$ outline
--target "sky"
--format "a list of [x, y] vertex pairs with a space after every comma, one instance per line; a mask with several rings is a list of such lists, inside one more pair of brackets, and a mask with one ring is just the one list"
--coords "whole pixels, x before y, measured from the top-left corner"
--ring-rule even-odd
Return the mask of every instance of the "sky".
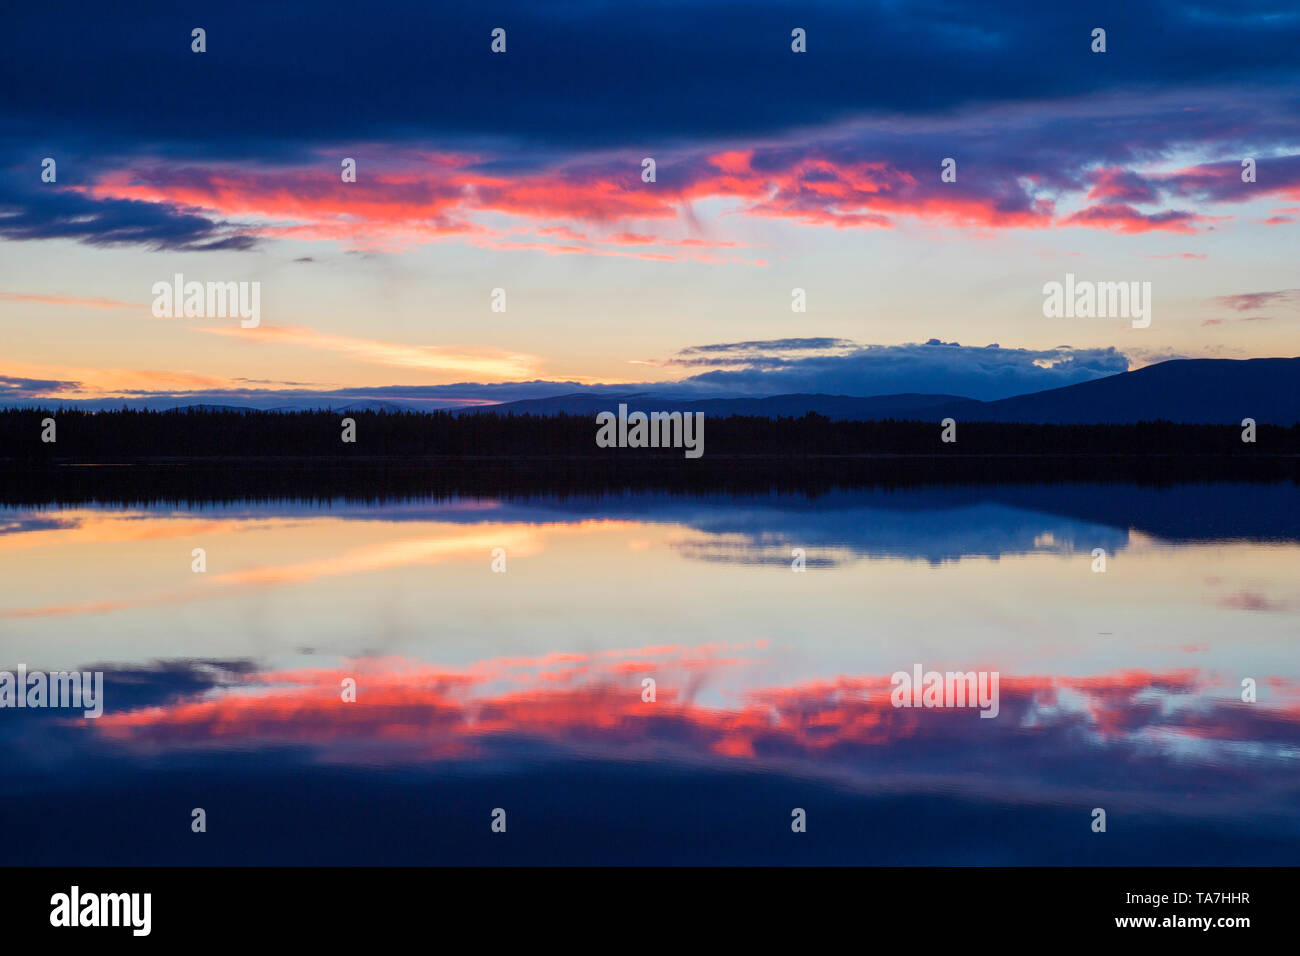
[[[1299, 355], [1300, 11], [1293, 3], [1093, 3], [1084, 8], [1036, 3], [720, 2], [315, 5], [309, 18], [285, 3], [237, 1], [157, 9], [143, 2], [10, 10], [0, 52], [0, 403], [245, 401], [263, 403], [357, 397], [395, 399], [427, 406], [555, 395], [594, 387], [685, 396], [926, 392], [990, 399], [1066, 385], [1178, 357], [1238, 358]], [[1151, 325], [1135, 329], [1127, 318], [1045, 318], [1043, 286], [1070, 274], [1091, 281], [1151, 283]], [[259, 283], [259, 323], [247, 329], [233, 316], [155, 317], [155, 286], [181, 274], [187, 282]], [[355, 159], [356, 182], [343, 182], [343, 159]], [[1095, 28], [1105, 29], [1106, 52], [1093, 52]], [[955, 159], [956, 181], [940, 178], [946, 158]], [[495, 29], [505, 30], [505, 52], [492, 52]], [[1243, 182], [1243, 159], [1254, 159], [1255, 181]], [[804, 30], [805, 52], [793, 51], [793, 30]]]

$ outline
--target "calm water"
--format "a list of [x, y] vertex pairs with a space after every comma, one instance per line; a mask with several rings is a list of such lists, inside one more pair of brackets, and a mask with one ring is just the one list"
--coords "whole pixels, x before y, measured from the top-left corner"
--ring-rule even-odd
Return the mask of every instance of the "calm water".
[[[0, 863], [467, 863], [1294, 864], [1300, 856], [1300, 495], [1294, 485], [1184, 485], [1162, 490], [1117, 484], [836, 492], [815, 497], [612, 495], [596, 498], [411, 500], [387, 506], [338, 502], [135, 507], [0, 508], [0, 670], [103, 670], [105, 715], [89, 721], [68, 710], [0, 709]], [[915, 667], [999, 672], [999, 712], [893, 707], [889, 675]], [[194, 807], [206, 810], [207, 833], [190, 832]], [[806, 811], [807, 833], [791, 832], [793, 809]], [[491, 832], [493, 809], [506, 810], [506, 833]], [[1107, 832], [1092, 832], [1093, 808], [1106, 810]], [[192, 572], [193, 548], [205, 549], [206, 573]], [[1256, 681], [1258, 700], [1242, 702], [1245, 678]], [[344, 679], [356, 680], [356, 702], [341, 699]], [[804, 549], [806, 572], [792, 571], [793, 549]], [[505, 573], [492, 571], [495, 548], [505, 549]], [[1096, 548], [1106, 551], [1106, 573], [1093, 572]], [[643, 701], [643, 679], [655, 680], [655, 701]]]

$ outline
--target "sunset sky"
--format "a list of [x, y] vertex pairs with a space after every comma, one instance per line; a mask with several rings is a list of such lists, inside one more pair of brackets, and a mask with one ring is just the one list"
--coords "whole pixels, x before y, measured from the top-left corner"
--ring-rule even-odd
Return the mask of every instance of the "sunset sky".
[[[681, 394], [941, 392], [990, 399], [1081, 381], [1172, 358], [1299, 355], [1300, 15], [1293, 3], [1090, 4], [1086, 11], [1007, 1], [996, 15], [951, 3], [675, 4], [393, 4], [378, 18], [350, 5], [307, 23], [274, 4], [237, 1], [171, 12], [133, 2], [54, 15], [38, 4], [14, 8], [0, 48], [0, 401], [305, 396], [497, 401], [573, 391], [576, 386], [682, 382]], [[1153, 323], [1142, 330], [1121, 319], [1044, 319], [1042, 286], [1070, 272], [1085, 280], [1152, 282]], [[154, 318], [151, 287], [180, 273], [189, 281], [261, 282], [261, 325], [246, 330], [233, 318]], [[957, 182], [939, 181], [943, 158], [957, 159]], [[807, 30], [807, 53], [791, 52], [793, 28]], [[356, 159], [357, 182], [341, 182], [342, 158]], [[206, 53], [191, 52], [192, 28], [206, 29]], [[1091, 52], [1093, 28], [1107, 30], [1107, 52]], [[43, 158], [56, 159], [57, 182], [41, 182]], [[791, 311], [791, 289], [806, 290], [807, 312]], [[495, 27], [507, 30], [506, 53], [489, 49]], [[642, 182], [642, 158], [656, 160], [656, 182]], [[1257, 181], [1242, 182], [1242, 159], [1256, 160]], [[490, 310], [495, 288], [506, 290], [506, 312]]]

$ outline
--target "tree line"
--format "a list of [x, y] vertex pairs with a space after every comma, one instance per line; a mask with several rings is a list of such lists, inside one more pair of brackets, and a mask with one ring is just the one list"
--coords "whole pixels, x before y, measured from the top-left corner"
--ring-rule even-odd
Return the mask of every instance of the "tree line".
[[[671, 459], [692, 465], [710, 457], [798, 458], [812, 456], [932, 455], [953, 457], [1015, 455], [1208, 455], [1241, 458], [1300, 454], [1300, 426], [1258, 426], [1255, 443], [1244, 442], [1238, 426], [1176, 424], [1162, 421], [1127, 425], [1057, 425], [957, 422], [955, 442], [943, 442], [939, 423], [915, 421], [833, 421], [817, 413], [781, 418], [746, 416], [706, 418], [703, 459], [685, 462], [680, 449], [597, 448], [594, 417], [582, 415], [359, 411], [244, 411], [231, 409], [119, 410], [92, 412], [76, 410], [0, 409], [0, 458], [15, 461], [121, 462], [148, 459], [207, 459], [290, 458], [338, 461], [362, 458], [524, 458], [572, 456], [608, 461]], [[352, 420], [354, 441], [344, 442], [344, 418]]]

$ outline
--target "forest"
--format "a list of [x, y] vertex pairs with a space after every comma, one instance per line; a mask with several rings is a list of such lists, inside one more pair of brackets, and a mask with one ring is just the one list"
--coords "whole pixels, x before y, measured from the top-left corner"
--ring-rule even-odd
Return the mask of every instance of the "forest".
[[[938, 423], [910, 421], [832, 421], [815, 413], [798, 418], [710, 417], [706, 455], [685, 459], [680, 449], [597, 448], [595, 421], [587, 416], [361, 412], [273, 412], [202, 409], [90, 412], [29, 410], [0, 410], [0, 504], [307, 499], [389, 500], [415, 496], [589, 496], [644, 490], [686, 494], [819, 494], [836, 488], [1048, 482], [1128, 482], [1160, 486], [1189, 482], [1300, 481], [1300, 427], [1259, 426], [1255, 443], [1244, 442], [1236, 426], [1190, 426], [1161, 422], [1119, 426], [1062, 426], [958, 422], [955, 443], [943, 443]], [[343, 419], [351, 419], [355, 442], [343, 442]]]
[[834, 421], [814, 413], [795, 418], [740, 416], [708, 419], [708, 441], [703, 459], [684, 460], [680, 449], [598, 448], [596, 420], [589, 416], [558, 414], [549, 416], [369, 411], [251, 411], [194, 408], [162, 411], [123, 410], [99, 411], [28, 409], [0, 410], [0, 459], [15, 461], [121, 462], [168, 459], [315, 459], [337, 461], [361, 458], [529, 458], [561, 456], [607, 461], [670, 459], [687, 468], [716, 457], [802, 458], [812, 456], [908, 456], [1207, 455], [1241, 458], [1300, 454], [1300, 426], [1258, 426], [1254, 442], [1244, 441], [1241, 427], [1154, 422], [1129, 425], [1038, 425], [1010, 423], [957, 422], [953, 442], [942, 442], [940, 423], [916, 421]]

